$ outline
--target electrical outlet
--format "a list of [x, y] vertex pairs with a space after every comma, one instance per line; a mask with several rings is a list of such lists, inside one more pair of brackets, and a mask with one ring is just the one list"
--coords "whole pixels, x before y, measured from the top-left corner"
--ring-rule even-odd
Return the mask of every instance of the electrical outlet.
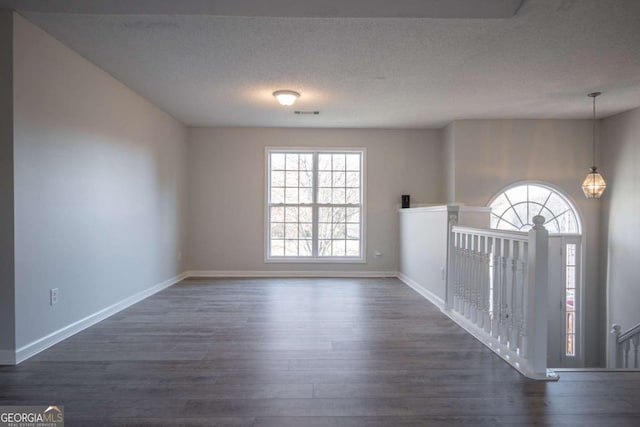
[[52, 288], [54, 289], [50, 289], [50, 305], [52, 305], [57, 304], [58, 300], [58, 293], [59, 289], [57, 288]]
[[377, 249], [374, 253], [374, 257], [377, 258], [381, 258], [383, 256], [382, 252], [381, 252], [378, 250]]

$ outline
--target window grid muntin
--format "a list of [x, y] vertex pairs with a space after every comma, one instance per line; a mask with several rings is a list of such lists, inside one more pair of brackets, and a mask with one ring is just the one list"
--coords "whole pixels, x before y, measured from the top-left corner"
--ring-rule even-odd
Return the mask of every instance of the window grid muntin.
[[[293, 260], [298, 259], [351, 260], [359, 261], [364, 259], [364, 150], [342, 150], [338, 149], [324, 150], [305, 150], [267, 149], [267, 186], [267, 225], [268, 229], [267, 238], [267, 258], [276, 260], [281, 259]], [[286, 233], [284, 239], [273, 239], [272, 231], [272, 209], [278, 207], [312, 207], [312, 243], [311, 256], [300, 256], [299, 245], [297, 252], [299, 256], [287, 255], [286, 247], [283, 255], [274, 253], [274, 241], [296, 240], [299, 244], [310, 239], [286, 239]], [[319, 221], [319, 211], [320, 207], [357, 208], [359, 213], [356, 221], [343, 224], [355, 224], [359, 226], [358, 239], [353, 238], [347, 239], [322, 239], [331, 241], [333, 247], [335, 242], [344, 240], [345, 248], [351, 242], [358, 242], [358, 248], [357, 255], [346, 256], [334, 255], [333, 250], [331, 254], [326, 256], [319, 256], [319, 233], [318, 229]], [[286, 203], [286, 194], [283, 203], [273, 203], [272, 172], [287, 171], [287, 154], [312, 155], [313, 160], [312, 173], [312, 203], [296, 204]], [[342, 204], [324, 203], [318, 203], [318, 179], [320, 170], [319, 157], [323, 155], [331, 155], [331, 168], [322, 170], [328, 172], [358, 172], [359, 176], [359, 187], [347, 186], [346, 178], [342, 187], [333, 186], [334, 182], [332, 175], [331, 187], [322, 187], [333, 191], [335, 188], [358, 189], [357, 199], [360, 203], [346, 203]], [[273, 154], [285, 154], [285, 168], [272, 169]], [[340, 167], [336, 170], [333, 162], [335, 155], [345, 157], [345, 166], [344, 170]], [[357, 169], [347, 166], [349, 156], [353, 159], [357, 156]]]

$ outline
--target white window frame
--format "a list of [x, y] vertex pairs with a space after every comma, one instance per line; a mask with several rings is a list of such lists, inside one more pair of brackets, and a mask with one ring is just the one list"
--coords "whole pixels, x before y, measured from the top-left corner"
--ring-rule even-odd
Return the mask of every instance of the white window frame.
[[[273, 147], [267, 146], [265, 150], [265, 172], [264, 177], [265, 183], [264, 220], [264, 263], [292, 263], [335, 264], [359, 264], [366, 263], [366, 188], [367, 177], [366, 156], [366, 148], [346, 148], [342, 147], [332, 148], [297, 147]], [[314, 249], [317, 250], [318, 232], [318, 208], [323, 205], [317, 204], [317, 193], [318, 185], [317, 181], [318, 173], [317, 155], [324, 153], [334, 153], [357, 154], [361, 155], [360, 174], [361, 186], [360, 209], [360, 257], [343, 256], [335, 257], [321, 257], [316, 254], [308, 257], [300, 256], [270, 256], [270, 241], [271, 223], [270, 219], [271, 207], [270, 202], [271, 184], [270, 180], [271, 164], [271, 153], [299, 153], [314, 154], [313, 195], [313, 233]]]

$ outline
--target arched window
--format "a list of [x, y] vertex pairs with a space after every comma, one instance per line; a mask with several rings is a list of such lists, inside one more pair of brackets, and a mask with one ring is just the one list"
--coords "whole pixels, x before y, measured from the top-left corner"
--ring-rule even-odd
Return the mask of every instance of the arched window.
[[545, 226], [550, 233], [560, 233], [581, 234], [581, 227], [576, 210], [570, 201], [563, 195], [551, 187], [538, 183], [521, 183], [513, 186], [497, 195], [489, 204], [492, 210], [491, 215], [491, 228], [507, 230], [528, 231], [533, 225], [533, 216], [541, 215], [546, 219]]
[[549, 263], [549, 280], [548, 297], [550, 302], [548, 312], [550, 331], [555, 331], [549, 338], [549, 359], [550, 367], [583, 367], [582, 346], [582, 328], [580, 322], [582, 285], [581, 240], [582, 225], [577, 210], [569, 199], [557, 190], [545, 184], [532, 182], [521, 182], [513, 185], [495, 196], [489, 204], [491, 208], [491, 228], [506, 230], [527, 231], [533, 226], [533, 216], [542, 215], [545, 219], [545, 226], [551, 235], [549, 241], [549, 253], [553, 255], [554, 261]]

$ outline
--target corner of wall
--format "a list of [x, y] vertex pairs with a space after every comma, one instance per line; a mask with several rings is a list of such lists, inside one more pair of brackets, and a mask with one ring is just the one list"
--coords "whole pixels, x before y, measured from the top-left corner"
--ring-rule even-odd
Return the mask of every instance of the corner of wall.
[[15, 269], [14, 238], [14, 190], [13, 145], [14, 134], [13, 127], [13, 16], [13, 11], [6, 9], [0, 9], [0, 79], [3, 83], [0, 87], [0, 364], [15, 364]]
[[443, 157], [443, 162], [444, 186], [443, 190], [445, 203], [450, 204], [455, 203], [455, 150], [454, 127], [454, 122], [450, 122], [442, 131]]

